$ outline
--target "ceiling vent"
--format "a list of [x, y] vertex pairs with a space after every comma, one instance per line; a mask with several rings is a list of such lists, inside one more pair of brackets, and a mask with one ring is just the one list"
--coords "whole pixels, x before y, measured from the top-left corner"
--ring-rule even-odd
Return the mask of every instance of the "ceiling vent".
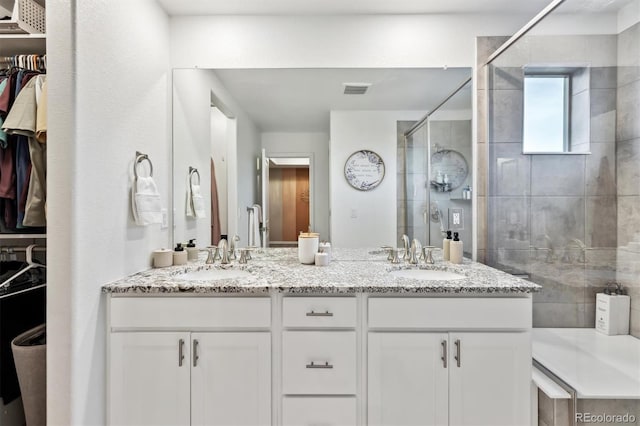
[[361, 95], [365, 94], [371, 85], [371, 83], [343, 83], [344, 87], [344, 94], [349, 95]]

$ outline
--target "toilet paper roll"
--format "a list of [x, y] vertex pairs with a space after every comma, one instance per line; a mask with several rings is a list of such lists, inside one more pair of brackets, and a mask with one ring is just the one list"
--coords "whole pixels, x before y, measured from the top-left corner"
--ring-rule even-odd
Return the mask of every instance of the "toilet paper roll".
[[156, 268], [168, 267], [173, 265], [173, 250], [167, 249], [159, 249], [153, 251], [153, 267]]

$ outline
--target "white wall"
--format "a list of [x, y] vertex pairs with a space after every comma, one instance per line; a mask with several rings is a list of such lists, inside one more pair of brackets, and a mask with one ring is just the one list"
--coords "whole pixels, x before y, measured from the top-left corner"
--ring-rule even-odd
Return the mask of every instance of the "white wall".
[[313, 210], [312, 214], [314, 231], [319, 232], [321, 239], [330, 240], [329, 227], [329, 135], [325, 133], [292, 133], [268, 132], [262, 134], [262, 146], [269, 156], [276, 157], [280, 154], [291, 154], [298, 153], [313, 154], [313, 194]]
[[[225, 68], [266, 68], [397, 67], [469, 67], [474, 65], [475, 36], [511, 35], [531, 19], [532, 15], [444, 15], [361, 15], [339, 16], [242, 16], [172, 17], [171, 22], [171, 46], [172, 64], [176, 67]], [[593, 35], [597, 31], [614, 33], [616, 28], [615, 16], [605, 21], [596, 16], [578, 21], [569, 16], [561, 18], [554, 27], [569, 28], [575, 31], [581, 28]]]
[[[397, 181], [397, 121], [419, 120], [427, 112], [423, 111], [330, 111], [330, 184], [331, 236], [333, 245], [337, 247], [378, 247], [382, 245], [392, 245], [396, 239], [397, 221], [397, 201], [396, 197]], [[347, 182], [344, 176], [344, 163], [353, 152], [364, 149], [372, 150], [381, 156], [385, 164], [385, 176], [381, 184], [373, 190], [363, 192], [352, 188]], [[353, 209], [357, 217], [352, 219]]]
[[212, 93], [225, 111], [232, 113], [234, 118], [227, 123], [227, 132], [237, 132], [235, 137], [236, 143], [228, 145], [226, 154], [227, 176], [226, 186], [228, 203], [228, 231], [230, 235], [237, 234], [241, 237], [241, 245], [247, 245], [247, 213], [246, 208], [256, 202], [256, 158], [260, 153], [260, 136], [254, 124], [224, 87], [213, 70], [187, 69], [175, 69], [173, 73], [174, 89], [173, 93], [174, 141], [176, 147], [174, 151], [175, 192], [174, 197], [176, 206], [175, 225], [175, 241], [185, 241], [191, 238], [197, 238], [200, 246], [208, 245], [207, 238], [210, 233], [210, 217], [194, 220], [185, 216], [186, 175], [189, 165], [197, 167], [201, 173], [203, 194], [209, 205], [211, 142], [212, 144], [211, 105]]
[[130, 210], [130, 189], [132, 169], [136, 150], [148, 153], [154, 164], [154, 176], [166, 207], [170, 202], [168, 195], [171, 182], [169, 125], [169, 21], [163, 10], [152, 0], [129, 1], [117, 0], [111, 2], [51, 0], [47, 3], [49, 74], [50, 88], [49, 98], [48, 177], [48, 303], [47, 312], [48, 334], [48, 425], [97, 425], [105, 423], [105, 297], [99, 290], [103, 284], [149, 267], [151, 250], [167, 245], [170, 239], [169, 230], [161, 230], [159, 226], [135, 227]]
[[227, 166], [228, 162], [227, 155], [227, 150], [228, 146], [231, 142], [228, 137], [229, 127], [235, 123], [228, 118], [216, 107], [211, 107], [211, 153], [215, 166], [215, 172], [218, 201], [218, 211], [220, 219], [221, 229], [221, 234], [228, 234], [228, 191]]

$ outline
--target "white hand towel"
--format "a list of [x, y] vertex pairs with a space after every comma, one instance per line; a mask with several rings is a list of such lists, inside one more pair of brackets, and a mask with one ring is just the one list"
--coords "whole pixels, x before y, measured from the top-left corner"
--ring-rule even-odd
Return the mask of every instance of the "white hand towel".
[[137, 177], [134, 181], [132, 189], [132, 208], [135, 221], [137, 225], [144, 226], [157, 223], [162, 223], [162, 219], [160, 195], [152, 177]]
[[261, 246], [260, 225], [262, 221], [262, 210], [260, 205], [254, 204], [252, 207], [252, 213], [253, 220], [252, 225], [250, 229], [250, 234], [253, 238], [253, 245], [257, 246]]
[[191, 211], [194, 217], [198, 218], [202, 218], [206, 217], [205, 202], [200, 190], [200, 185], [192, 184], [190, 193], [191, 199]]

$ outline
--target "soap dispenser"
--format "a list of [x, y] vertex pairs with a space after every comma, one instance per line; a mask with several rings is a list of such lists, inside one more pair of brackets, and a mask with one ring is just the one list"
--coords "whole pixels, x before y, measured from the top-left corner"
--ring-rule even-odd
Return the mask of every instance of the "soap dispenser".
[[456, 264], [461, 264], [463, 257], [463, 242], [459, 240], [459, 233], [455, 231], [453, 241], [450, 242], [450, 262]]
[[191, 261], [197, 261], [198, 259], [199, 251], [196, 247], [195, 243], [195, 239], [190, 239], [186, 246], [187, 256], [188, 260]]
[[174, 266], [179, 265], [184, 265], [187, 263], [188, 255], [181, 243], [177, 243], [177, 245], [174, 250], [173, 257], [173, 264]]
[[446, 238], [444, 238], [443, 243], [443, 258], [446, 262], [450, 260], [450, 244], [452, 239], [451, 235], [452, 231], [448, 230], [447, 232], [446, 230]]

